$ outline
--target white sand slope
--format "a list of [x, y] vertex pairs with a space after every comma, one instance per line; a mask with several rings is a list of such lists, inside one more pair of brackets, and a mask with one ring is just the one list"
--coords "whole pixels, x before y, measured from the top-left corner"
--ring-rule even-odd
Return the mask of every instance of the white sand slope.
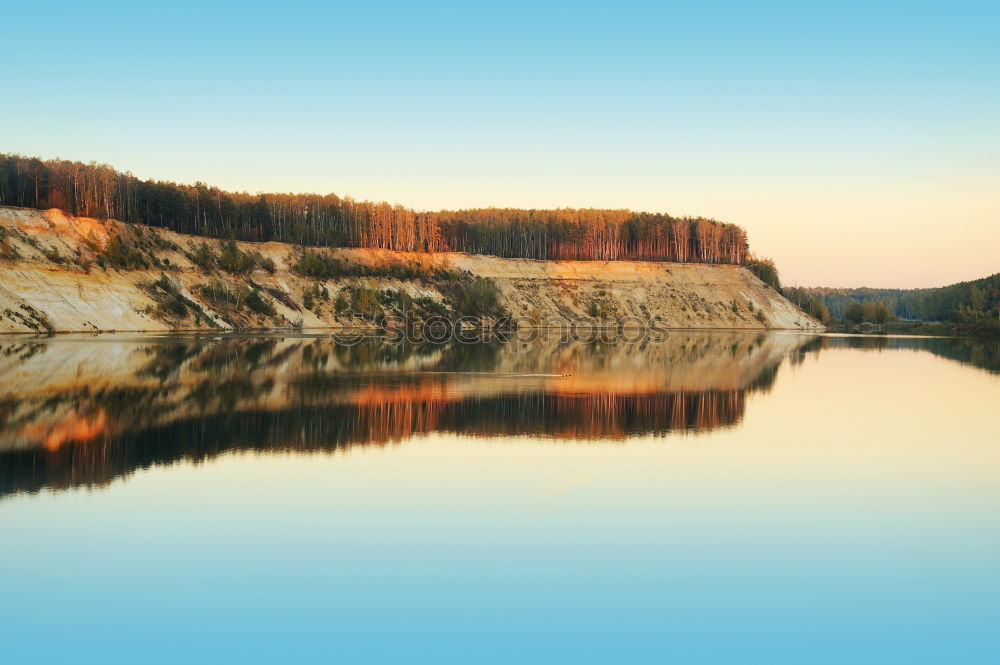
[[[145, 227], [127, 227], [119, 222], [70, 217], [57, 210], [41, 211], [0, 206], [0, 332], [85, 331], [162, 331], [174, 329], [231, 328], [224, 315], [199, 296], [198, 287], [211, 280], [184, 255], [205, 241], [217, 250], [222, 242]], [[495, 281], [511, 314], [536, 325], [576, 319], [602, 325], [626, 319], [668, 328], [712, 328], [821, 330], [823, 326], [740, 266], [646, 262], [542, 261], [454, 253], [412, 254], [380, 250], [338, 249], [329, 251], [345, 261], [374, 265], [392, 262], [413, 262], [462, 269]], [[295, 247], [281, 243], [238, 243], [243, 251], [256, 251], [276, 262], [274, 275], [258, 270], [247, 276], [217, 275], [228, 282], [249, 281], [284, 297], [273, 300], [277, 314], [247, 319], [242, 325], [262, 328], [300, 325], [304, 328], [334, 328], [352, 325], [352, 319], [338, 316], [328, 301], [309, 311], [302, 306], [302, 291], [316, 281], [293, 274], [289, 266]], [[206, 315], [201, 319], [171, 320], [156, 310], [156, 302], [139, 283], [155, 280], [166, 271], [101, 269], [93, 260], [113, 235], [138, 228], [147, 237], [157, 237], [166, 248], [156, 248], [156, 256], [169, 262], [167, 273], [184, 295], [199, 304]], [[383, 278], [343, 278], [323, 281], [329, 293], [360, 282], [377, 289], [402, 289], [415, 297], [443, 298], [432, 284]], [[595, 302], [607, 314], [602, 320], [591, 317]]]

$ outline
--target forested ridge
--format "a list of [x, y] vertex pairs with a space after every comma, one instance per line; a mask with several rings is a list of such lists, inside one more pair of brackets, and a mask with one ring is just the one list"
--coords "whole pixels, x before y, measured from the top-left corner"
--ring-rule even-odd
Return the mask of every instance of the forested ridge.
[[809, 313], [821, 319], [824, 311], [827, 319], [855, 321], [884, 322], [886, 315], [905, 320], [946, 321], [964, 321], [977, 318], [997, 318], [1000, 313], [1000, 273], [979, 279], [935, 288], [905, 289], [806, 287], [791, 287], [784, 289], [785, 296]]
[[743, 264], [750, 260], [746, 232], [739, 226], [703, 218], [675, 218], [665, 214], [624, 210], [568, 209], [548, 210], [497, 208], [420, 212], [399, 205], [362, 201], [336, 195], [229, 192], [200, 183], [189, 185], [141, 179], [106, 165], [0, 154], [0, 205], [45, 209], [58, 208], [74, 215], [141, 223], [190, 234], [250, 241], [277, 241], [315, 246], [378, 248], [401, 251], [455, 251], [519, 258], [570, 260], [635, 260]]

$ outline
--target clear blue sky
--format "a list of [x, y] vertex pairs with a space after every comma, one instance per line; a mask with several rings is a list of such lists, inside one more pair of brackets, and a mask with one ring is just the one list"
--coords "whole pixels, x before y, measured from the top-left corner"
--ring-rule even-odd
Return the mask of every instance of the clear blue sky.
[[320, 191], [432, 209], [493, 205], [528, 207], [619, 207], [715, 217], [746, 226], [755, 252], [775, 257], [786, 283], [924, 287], [1000, 271], [1000, 4], [996, 3], [546, 3], [266, 3], [54, 3], [11, 3], [3, 9], [4, 103], [0, 105], [0, 151], [109, 163], [142, 177], [213, 184], [246, 191]]

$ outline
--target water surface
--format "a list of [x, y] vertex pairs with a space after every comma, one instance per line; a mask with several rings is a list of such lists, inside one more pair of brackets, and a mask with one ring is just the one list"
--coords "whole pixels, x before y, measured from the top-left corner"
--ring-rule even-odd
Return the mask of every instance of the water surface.
[[680, 333], [640, 342], [488, 341], [472, 344], [399, 344], [371, 338], [347, 345], [323, 336], [10, 338], [0, 341], [0, 633], [4, 662], [543, 662], [995, 663], [1000, 654], [1000, 441], [1000, 354], [996, 344], [942, 339], [822, 337], [790, 334]]

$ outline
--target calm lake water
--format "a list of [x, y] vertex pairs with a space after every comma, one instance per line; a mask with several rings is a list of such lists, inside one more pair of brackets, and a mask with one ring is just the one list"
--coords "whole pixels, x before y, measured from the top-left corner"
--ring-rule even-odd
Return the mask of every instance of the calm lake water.
[[0, 338], [0, 662], [205, 663], [356, 662], [999, 663], [1000, 647], [1000, 347], [966, 340], [821, 337], [795, 334], [675, 332], [664, 338], [636, 342], [484, 341], [472, 344], [399, 344], [377, 339], [338, 341], [326, 336]]

